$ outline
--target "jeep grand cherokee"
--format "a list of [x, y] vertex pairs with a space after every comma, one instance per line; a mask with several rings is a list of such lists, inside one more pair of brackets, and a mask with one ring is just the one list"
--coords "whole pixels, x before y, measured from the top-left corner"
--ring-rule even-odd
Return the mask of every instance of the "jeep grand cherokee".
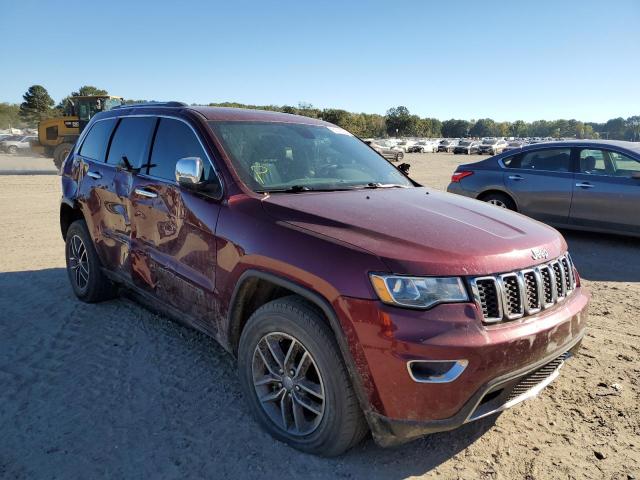
[[561, 235], [554, 229], [520, 215], [477, 201], [419, 186], [353, 135], [325, 121], [279, 113], [225, 108], [189, 107], [175, 102], [122, 107], [94, 116], [63, 165], [60, 219], [70, 283], [78, 298], [89, 303], [113, 298], [122, 287], [145, 303], [214, 337], [237, 359], [240, 383], [253, 415], [271, 435], [303, 451], [336, 456], [358, 442], [370, 431], [380, 445], [391, 445], [429, 433], [446, 430], [504, 409], [534, 395], [557, 376], [563, 361], [579, 346], [585, 330], [588, 298]]

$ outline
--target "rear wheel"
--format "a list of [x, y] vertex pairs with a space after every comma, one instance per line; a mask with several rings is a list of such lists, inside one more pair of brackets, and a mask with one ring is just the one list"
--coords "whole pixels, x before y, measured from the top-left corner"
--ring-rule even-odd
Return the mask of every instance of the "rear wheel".
[[259, 308], [250, 318], [242, 333], [238, 351], [238, 363], [240, 383], [251, 410], [261, 425], [273, 436], [297, 449], [310, 453], [328, 456], [339, 455], [361, 441], [368, 430], [332, 332], [318, 311], [300, 297], [292, 296], [275, 300]]
[[106, 300], [114, 297], [117, 293], [117, 287], [103, 273], [101, 264], [84, 220], [76, 220], [69, 228], [66, 235], [65, 253], [68, 277], [75, 294], [80, 300], [91, 303]]
[[395, 157], [395, 161], [398, 162], [403, 159], [404, 155], [403, 152], [398, 152]]
[[503, 208], [515, 211], [517, 210], [515, 203], [512, 198], [505, 194], [497, 192], [491, 193], [484, 196], [481, 199], [486, 202], [501, 208]]
[[12, 154], [16, 154], [17, 152], [17, 147], [14, 145], [10, 145], [8, 148], [8, 153]]

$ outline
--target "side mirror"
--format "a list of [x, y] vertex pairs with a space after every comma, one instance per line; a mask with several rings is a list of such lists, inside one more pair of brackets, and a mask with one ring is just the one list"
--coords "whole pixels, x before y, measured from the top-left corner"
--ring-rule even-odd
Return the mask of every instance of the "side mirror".
[[640, 180], [640, 172], [634, 172], [631, 174], [631, 178], [638, 180]]
[[176, 181], [182, 186], [190, 188], [198, 187], [200, 185], [204, 183], [203, 178], [204, 168], [202, 159], [198, 157], [186, 157], [178, 160], [175, 169], [175, 173]]

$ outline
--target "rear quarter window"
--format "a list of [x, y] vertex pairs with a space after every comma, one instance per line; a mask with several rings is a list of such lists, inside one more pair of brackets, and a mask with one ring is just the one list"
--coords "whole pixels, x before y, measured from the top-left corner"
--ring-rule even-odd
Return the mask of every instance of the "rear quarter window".
[[80, 155], [90, 159], [103, 162], [104, 161], [108, 143], [116, 121], [115, 119], [106, 119], [94, 123], [87, 135], [79, 151]]

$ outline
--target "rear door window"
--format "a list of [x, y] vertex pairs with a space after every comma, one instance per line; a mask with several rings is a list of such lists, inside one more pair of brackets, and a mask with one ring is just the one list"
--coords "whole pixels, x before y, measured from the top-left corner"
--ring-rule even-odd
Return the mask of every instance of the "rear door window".
[[205, 179], [211, 179], [212, 171], [211, 165], [196, 135], [189, 125], [179, 120], [166, 118], [161, 118], [155, 137], [151, 155], [150, 164], [148, 170], [149, 175], [171, 181], [175, 181], [175, 167], [178, 160], [182, 158], [191, 157], [199, 157], [203, 162]]
[[104, 162], [108, 144], [116, 119], [107, 119], [94, 123], [87, 135], [80, 149], [79, 154], [87, 158], [100, 162]]
[[157, 118], [153, 117], [123, 117], [117, 127], [108, 154], [107, 163], [111, 165], [119, 165], [123, 163], [123, 157], [126, 157], [129, 163], [135, 168], [139, 168], [145, 164], [147, 160], [151, 136], [156, 124]]
[[508, 168], [517, 168], [535, 171], [564, 172], [571, 172], [571, 148], [554, 148], [552, 149], [544, 149], [525, 152], [510, 158], [508, 162], [502, 161]]

